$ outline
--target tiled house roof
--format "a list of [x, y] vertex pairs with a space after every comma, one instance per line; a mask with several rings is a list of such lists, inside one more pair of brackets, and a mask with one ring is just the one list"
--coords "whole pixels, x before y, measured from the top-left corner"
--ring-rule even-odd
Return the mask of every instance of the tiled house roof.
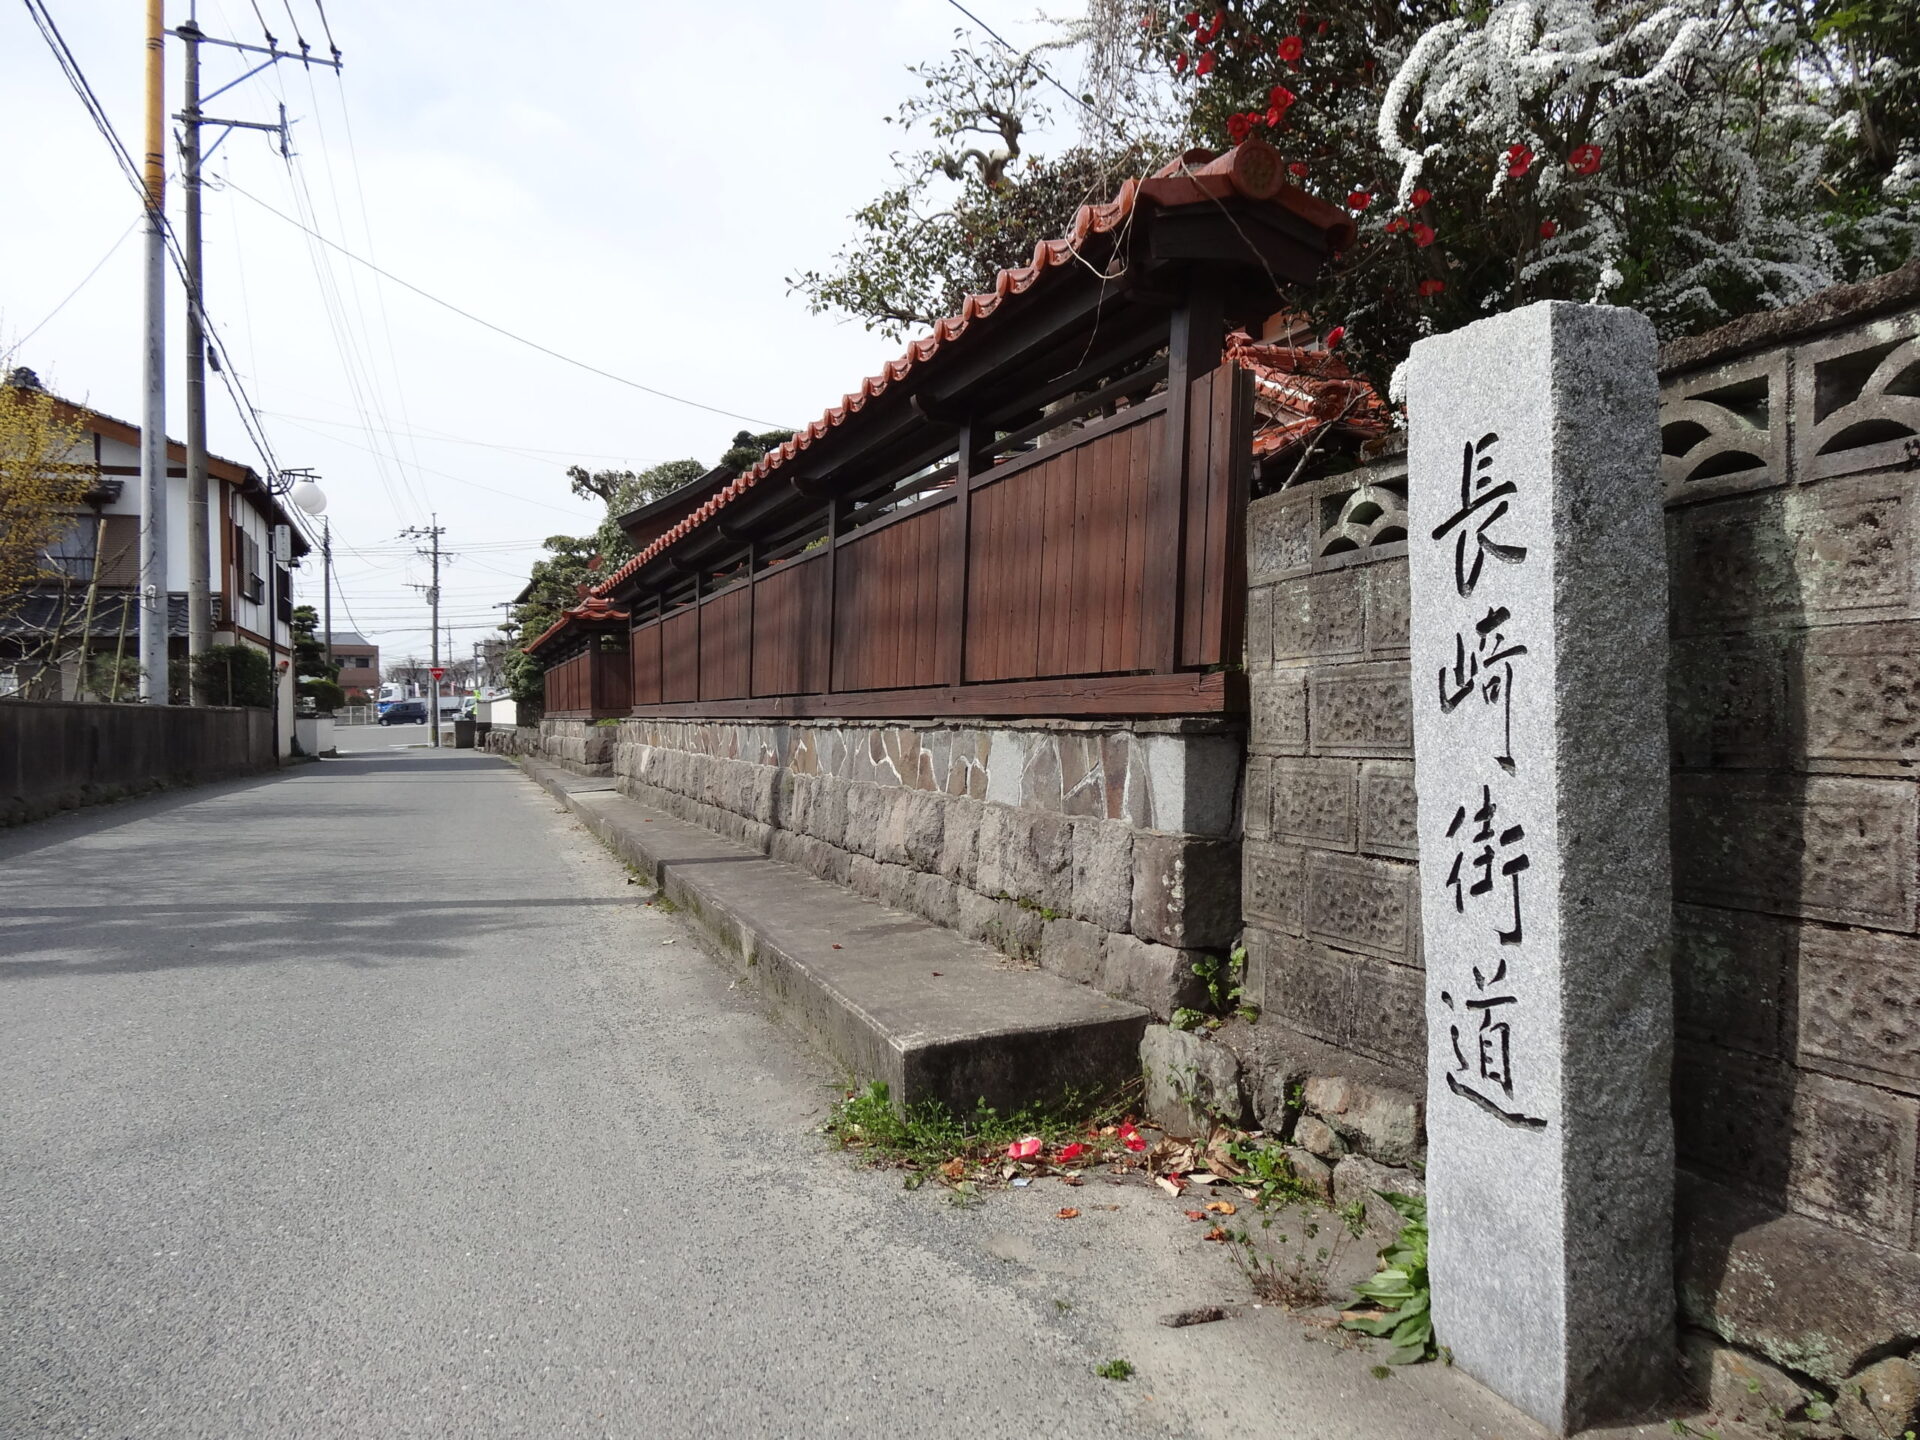
[[1253, 376], [1255, 410], [1259, 420], [1253, 439], [1255, 459], [1273, 459], [1303, 447], [1325, 431], [1356, 445], [1386, 433], [1392, 427], [1388, 409], [1369, 381], [1353, 376], [1338, 353], [1289, 345], [1255, 343], [1242, 332], [1228, 337], [1226, 357]]

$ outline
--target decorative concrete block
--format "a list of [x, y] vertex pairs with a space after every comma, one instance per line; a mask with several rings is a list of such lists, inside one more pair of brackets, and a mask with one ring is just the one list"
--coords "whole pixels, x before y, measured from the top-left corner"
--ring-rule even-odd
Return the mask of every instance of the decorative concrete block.
[[1246, 915], [1285, 933], [1298, 934], [1302, 931], [1303, 898], [1306, 881], [1306, 852], [1298, 846], [1249, 840], [1243, 843], [1243, 902]]
[[1669, 743], [1676, 767], [1778, 766], [1788, 760], [1790, 642], [1786, 635], [1775, 634], [1717, 635], [1675, 642], [1669, 674]]
[[1281, 662], [1304, 659], [1329, 660], [1358, 658], [1364, 649], [1365, 575], [1360, 567], [1348, 567], [1330, 572], [1296, 577], [1273, 586], [1272, 646], [1274, 659]]
[[1710, 1039], [1730, 1048], [1773, 1057], [1779, 1052], [1790, 955], [1800, 944], [1813, 938], [1813, 928], [1755, 913], [1676, 904], [1673, 958], [1676, 1028], [1690, 1036]]
[[1273, 619], [1274, 597], [1273, 587], [1261, 586], [1249, 589], [1245, 637], [1245, 663], [1250, 666], [1264, 666], [1271, 662], [1273, 655]]
[[1319, 755], [1401, 758], [1412, 754], [1412, 688], [1407, 662], [1395, 661], [1332, 666], [1316, 669], [1310, 685], [1309, 728], [1312, 752]]
[[1306, 671], [1298, 669], [1249, 670], [1250, 710], [1250, 747], [1271, 754], [1305, 754], [1308, 741], [1307, 692]]
[[1343, 957], [1351, 971], [1350, 1048], [1399, 1071], [1418, 1073], [1427, 1049], [1427, 1021], [1423, 974], [1417, 969], [1366, 955], [1346, 953]]
[[1409, 1093], [1346, 1076], [1314, 1076], [1307, 1079], [1304, 1089], [1305, 1109], [1330, 1125], [1351, 1148], [1386, 1165], [1405, 1167], [1419, 1160], [1424, 1150], [1423, 1101]]
[[1409, 362], [1411, 672], [1429, 1025], [1429, 1207], [1435, 1326], [1462, 1367], [1549, 1427], [1568, 1433], [1660, 1397], [1672, 1362], [1669, 911], [1666, 709], [1666, 552], [1659, 470], [1654, 330], [1643, 315], [1620, 309], [1543, 301], [1416, 344]]
[[1175, 1010], [1205, 1003], [1205, 986], [1192, 972], [1199, 953], [1156, 944], [1131, 935], [1109, 934], [1106, 945], [1104, 989], [1110, 994], [1142, 1005], [1162, 1019], [1169, 1019]]
[[1102, 985], [1105, 974], [1105, 946], [1108, 932], [1095, 924], [1067, 918], [1043, 921], [1038, 959], [1042, 968], [1080, 983], [1095, 986]]
[[1245, 1117], [1246, 1105], [1241, 1090], [1240, 1064], [1232, 1053], [1195, 1032], [1178, 1030], [1162, 1025], [1148, 1025], [1139, 1050], [1145, 1081], [1145, 1111], [1153, 1123], [1168, 1133], [1183, 1138], [1205, 1139], [1218, 1122], [1238, 1127]]
[[1133, 866], [1131, 928], [1134, 934], [1169, 945], [1191, 948], [1221, 948], [1230, 944], [1240, 928], [1241, 848], [1230, 842], [1148, 832], [1136, 834], [1132, 847]]
[[1874, 931], [1798, 927], [1797, 1059], [1802, 1065], [1920, 1096], [1920, 940]]
[[1251, 960], [1256, 948], [1263, 971], [1264, 1011], [1309, 1036], [1341, 1047], [1352, 1041], [1354, 956], [1341, 954], [1316, 943], [1289, 936], [1271, 936], [1250, 928], [1248, 934]]
[[[1805, 714], [1804, 752], [1811, 761], [1871, 763], [1894, 772], [1920, 758], [1920, 623], [1895, 623], [1823, 627], [1806, 633], [1795, 707]], [[1792, 713], [1784, 703], [1780, 713]]]
[[1397, 658], [1406, 654], [1409, 643], [1410, 625], [1410, 571], [1405, 559], [1395, 557], [1364, 567], [1367, 581], [1365, 647], [1368, 656], [1374, 658]]
[[1072, 834], [1072, 913], [1106, 931], [1124, 931], [1130, 926], [1132, 910], [1134, 829], [1123, 822], [1083, 820], [1074, 823]]
[[1309, 850], [1306, 855], [1307, 869], [1303, 923], [1306, 933], [1337, 947], [1360, 950], [1387, 958], [1405, 960], [1412, 956], [1413, 916], [1417, 901], [1415, 868], [1403, 862]]
[[1915, 784], [1904, 781], [1813, 776], [1801, 777], [1681, 774], [1674, 777], [1673, 851], [1676, 889], [1683, 900], [1849, 924], [1912, 931], [1915, 911], [1916, 833], [1920, 826]]
[[1272, 838], [1339, 850], [1353, 850], [1356, 836], [1356, 766], [1351, 760], [1277, 757], [1270, 761], [1270, 822]]
[[1417, 804], [1412, 765], [1403, 761], [1369, 760], [1360, 762], [1358, 780], [1358, 848], [1364, 853], [1411, 860], [1418, 859]]
[[1314, 498], [1295, 489], [1254, 501], [1248, 507], [1248, 569], [1255, 576], [1271, 576], [1304, 568], [1313, 562], [1320, 527]]

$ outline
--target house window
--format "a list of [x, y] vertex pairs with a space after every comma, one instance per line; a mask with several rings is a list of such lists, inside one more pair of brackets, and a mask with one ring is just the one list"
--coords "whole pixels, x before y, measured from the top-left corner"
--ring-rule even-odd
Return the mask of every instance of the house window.
[[236, 586], [241, 598], [255, 604], [261, 603], [265, 600], [266, 584], [261, 568], [262, 551], [259, 542], [238, 525], [235, 531], [235, 550]]
[[98, 520], [92, 515], [69, 516], [61, 534], [44, 548], [40, 556], [42, 572], [54, 576], [63, 576], [72, 581], [87, 583], [94, 577]]

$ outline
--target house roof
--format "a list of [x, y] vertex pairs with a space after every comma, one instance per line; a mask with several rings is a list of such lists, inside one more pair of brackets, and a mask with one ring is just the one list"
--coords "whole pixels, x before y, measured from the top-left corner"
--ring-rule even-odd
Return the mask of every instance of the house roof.
[[529, 654], [535, 653], [551, 639], [576, 623], [586, 624], [625, 621], [630, 618], [629, 612], [615, 608], [611, 602], [598, 593], [588, 593], [580, 604], [565, 611], [540, 635], [522, 647]]
[[1253, 438], [1255, 460], [1273, 460], [1290, 455], [1319, 438], [1339, 438], [1356, 445], [1384, 434], [1392, 427], [1388, 409], [1368, 380], [1353, 376], [1341, 356], [1322, 347], [1255, 343], [1245, 333], [1235, 333], [1227, 338], [1226, 357], [1253, 377], [1255, 410], [1258, 421]]
[[328, 631], [326, 635], [325, 643], [336, 645], [366, 646], [370, 647], [374, 644], [356, 631]]
[[1038, 243], [1027, 265], [999, 271], [991, 290], [968, 296], [957, 313], [937, 323], [930, 334], [911, 343], [905, 352], [744, 473], [716, 489], [693, 512], [656, 537], [596, 588], [606, 593], [835, 430], [892, 387], [902, 384], [1054, 273], [1081, 260], [1090, 240], [1119, 232], [1138, 211], [1218, 204], [1232, 197], [1273, 202], [1319, 231], [1327, 251], [1337, 251], [1352, 243], [1355, 225], [1345, 212], [1284, 182], [1284, 162], [1273, 148], [1254, 138], [1222, 154], [1191, 150], [1146, 180], [1127, 179], [1111, 201], [1079, 207], [1066, 236]]

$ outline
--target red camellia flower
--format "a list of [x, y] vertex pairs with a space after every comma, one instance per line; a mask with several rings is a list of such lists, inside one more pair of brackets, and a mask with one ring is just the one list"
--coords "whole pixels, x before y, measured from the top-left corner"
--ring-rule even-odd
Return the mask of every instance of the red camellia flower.
[[1425, 205], [1432, 200], [1431, 191], [1421, 188], [1413, 191], [1410, 198], [1411, 205], [1417, 208]]
[[1211, 23], [1201, 37], [1204, 42], [1210, 42], [1216, 38], [1224, 24], [1225, 18], [1225, 10], [1217, 11]]
[[1373, 198], [1370, 192], [1363, 190], [1355, 190], [1348, 195], [1346, 202], [1350, 209], [1362, 211], [1369, 207]]
[[1026, 1161], [1035, 1159], [1041, 1153], [1042, 1141], [1037, 1137], [1026, 1137], [1013, 1143], [1008, 1149], [1008, 1157], [1017, 1161]]
[[1577, 146], [1568, 157], [1568, 166], [1580, 175], [1590, 175], [1596, 172], [1601, 166], [1603, 155], [1602, 147], [1590, 143]]
[[1529, 171], [1535, 157], [1530, 148], [1523, 144], [1516, 143], [1508, 147], [1506, 151], [1507, 173], [1514, 178], [1522, 177]]
[[1329, 331], [1324, 342], [1324, 348], [1329, 351], [1334, 350], [1344, 338], [1346, 332], [1344, 326], [1336, 326]]
[[1237, 113], [1228, 117], [1227, 124], [1227, 131], [1231, 142], [1237, 146], [1247, 138], [1251, 128], [1249, 116], [1243, 113]]
[[1436, 236], [1432, 227], [1423, 223], [1412, 226], [1411, 235], [1417, 246], [1424, 248], [1432, 244]]
[[1422, 298], [1429, 298], [1443, 292], [1445, 288], [1445, 282], [1436, 278], [1427, 278], [1421, 280], [1418, 287], [1418, 292]]
[[1558, 227], [1556, 222], [1550, 219], [1542, 222], [1539, 228], [1539, 234], [1542, 239], [1552, 239], [1557, 233]]
[[1269, 101], [1270, 107], [1285, 111], [1298, 99], [1293, 92], [1281, 85], [1276, 85], [1269, 91]]
[[1184, 73], [1187, 67], [1188, 59], [1186, 53], [1179, 53], [1174, 56], [1173, 67], [1176, 74]]
[[1201, 55], [1195, 68], [1195, 73], [1200, 76], [1204, 76], [1212, 70], [1216, 59], [1212, 52], [1206, 52]]
[[1087, 1147], [1084, 1143], [1074, 1142], [1064, 1147], [1058, 1152], [1057, 1159], [1063, 1163], [1071, 1162], [1086, 1153]]
[[1395, 217], [1386, 224], [1385, 229], [1387, 233], [1398, 233], [1406, 230], [1410, 222], [1404, 217]]
[[1123, 1144], [1129, 1152], [1138, 1153], [1145, 1151], [1148, 1147], [1144, 1138], [1136, 1131], [1124, 1131], [1122, 1135]]
[[1281, 59], [1291, 65], [1297, 65], [1304, 52], [1304, 41], [1299, 35], [1290, 35], [1280, 41], [1276, 51]]
[[1184, 18], [1184, 22], [1189, 29], [1198, 30], [1201, 20], [1200, 13], [1196, 11], [1187, 13]]
[[1291, 163], [1288, 168], [1291, 174], [1298, 178], [1305, 178], [1310, 172], [1310, 168], [1305, 162], [1297, 161]]

